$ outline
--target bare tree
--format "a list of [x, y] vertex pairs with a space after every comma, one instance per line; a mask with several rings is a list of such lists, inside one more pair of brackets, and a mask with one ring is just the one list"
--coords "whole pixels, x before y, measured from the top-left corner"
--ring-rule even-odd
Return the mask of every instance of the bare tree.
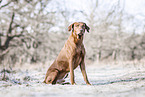
[[[38, 38], [43, 32], [48, 33], [48, 31], [53, 24], [53, 19], [51, 18], [53, 14], [54, 13], [48, 12], [45, 9], [49, 1], [42, 0], [36, 1], [28, 0], [24, 0], [18, 1], [16, 0], [12, 1], [14, 0], [10, 1], [6, 4], [2, 6], [1, 7], [1, 16], [0, 16], [2, 19], [0, 20], [1, 24], [2, 25], [0, 25], [2, 29], [0, 29], [0, 59], [3, 60], [4, 55], [6, 55], [9, 51], [13, 51], [13, 49], [17, 50], [24, 53], [24, 51], [34, 59], [33, 56], [33, 54], [36, 48], [40, 45], [43, 40], [44, 39], [38, 39]], [[17, 57], [21, 55], [21, 54], [19, 55], [17, 51]]]

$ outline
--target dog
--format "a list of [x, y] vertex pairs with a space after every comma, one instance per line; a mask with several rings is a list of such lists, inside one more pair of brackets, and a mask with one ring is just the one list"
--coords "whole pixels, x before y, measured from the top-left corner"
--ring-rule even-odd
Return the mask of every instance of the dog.
[[79, 65], [83, 76], [85, 81], [87, 85], [91, 85], [88, 80], [88, 79], [85, 68], [85, 50], [83, 42], [84, 35], [85, 31], [89, 32], [90, 29], [85, 23], [81, 22], [75, 22], [68, 27], [68, 31], [71, 31], [71, 34], [66, 42], [64, 46], [61, 50], [59, 54], [55, 60], [52, 64], [48, 69], [45, 78], [44, 83], [49, 84], [55, 84], [60, 81], [64, 82], [63, 78], [70, 72], [70, 81], [72, 85], [76, 84], [74, 80], [74, 70]]

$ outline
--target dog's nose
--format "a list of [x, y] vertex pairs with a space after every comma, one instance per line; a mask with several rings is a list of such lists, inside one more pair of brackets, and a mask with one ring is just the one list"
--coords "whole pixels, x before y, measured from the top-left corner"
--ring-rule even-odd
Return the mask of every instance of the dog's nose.
[[83, 33], [80, 33], [77, 35], [82, 36], [83, 36]]
[[85, 30], [81, 29], [80, 32], [83, 32]]

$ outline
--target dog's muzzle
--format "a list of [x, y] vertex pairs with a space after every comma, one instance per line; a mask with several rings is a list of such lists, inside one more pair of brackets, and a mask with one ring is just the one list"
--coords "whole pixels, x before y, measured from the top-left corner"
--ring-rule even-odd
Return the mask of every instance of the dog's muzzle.
[[79, 33], [77, 36], [78, 39], [82, 39], [80, 38], [83, 37], [84, 34], [83, 33]]

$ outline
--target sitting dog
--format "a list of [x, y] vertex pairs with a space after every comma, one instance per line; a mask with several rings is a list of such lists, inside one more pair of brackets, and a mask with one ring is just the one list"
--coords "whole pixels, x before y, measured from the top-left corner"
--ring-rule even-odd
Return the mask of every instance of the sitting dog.
[[88, 33], [90, 29], [85, 23], [81, 22], [75, 22], [68, 27], [68, 31], [71, 31], [71, 34], [66, 42], [64, 46], [61, 50], [59, 54], [53, 63], [49, 68], [47, 71], [46, 76], [44, 82], [47, 84], [55, 84], [59, 81], [64, 81], [63, 79], [70, 71], [70, 78], [72, 86], [74, 83], [75, 85], [74, 76], [74, 69], [80, 65], [80, 68], [83, 75], [85, 81], [87, 85], [90, 85], [90, 83], [89, 83], [85, 68], [85, 50], [83, 42], [83, 39], [85, 31], [85, 29]]

